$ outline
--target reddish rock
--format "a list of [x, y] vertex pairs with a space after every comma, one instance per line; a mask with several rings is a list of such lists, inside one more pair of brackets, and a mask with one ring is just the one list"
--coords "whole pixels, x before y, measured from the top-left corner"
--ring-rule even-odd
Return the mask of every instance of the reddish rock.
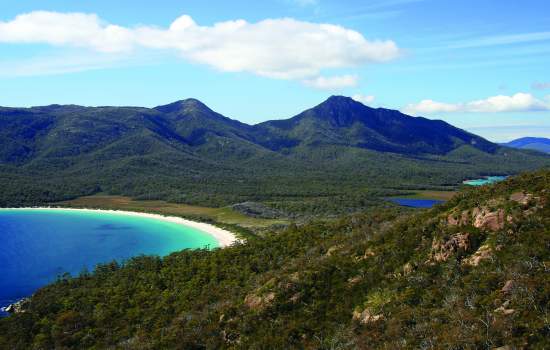
[[514, 282], [513, 280], [510, 280], [506, 281], [504, 286], [502, 287], [501, 292], [508, 294], [513, 290], [514, 286]]
[[264, 295], [250, 294], [246, 296], [244, 302], [246, 306], [253, 310], [262, 310], [270, 306], [272, 306], [271, 305], [275, 298], [275, 292], [271, 292]]
[[357, 311], [355, 311], [354, 310], [352, 319], [364, 325], [373, 323], [384, 320], [385, 318], [382, 314], [374, 315], [372, 315], [371, 311], [367, 308], [361, 312]]
[[473, 224], [474, 227], [482, 229], [487, 229], [493, 231], [497, 231], [503, 228], [505, 223], [505, 214], [503, 209], [499, 209], [495, 211], [490, 211], [486, 208], [475, 208], [473, 212], [474, 221]]
[[469, 250], [470, 246], [470, 238], [468, 233], [461, 233], [454, 235], [448, 240], [444, 242], [439, 240], [434, 240], [432, 243], [432, 261], [439, 262], [447, 261], [449, 257], [455, 253], [460, 250], [465, 251]]
[[524, 192], [518, 192], [511, 194], [509, 199], [520, 204], [525, 205], [529, 204], [529, 203], [533, 197], [533, 195], [532, 194], [528, 194]]

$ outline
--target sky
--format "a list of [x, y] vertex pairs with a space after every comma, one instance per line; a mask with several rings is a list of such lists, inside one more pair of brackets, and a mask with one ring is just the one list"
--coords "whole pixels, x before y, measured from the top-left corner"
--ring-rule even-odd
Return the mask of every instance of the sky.
[[318, 104], [331, 95], [347, 95], [370, 106], [397, 109], [411, 115], [443, 120], [496, 142], [503, 142], [524, 136], [550, 137], [550, 3], [546, 0], [352, 0], [265, 0], [261, 1], [121, 0], [25, 0], [0, 2], [0, 105], [18, 107], [57, 104], [136, 106], [152, 107], [191, 97], [199, 99], [218, 112], [250, 124], [272, 119], [288, 118]]

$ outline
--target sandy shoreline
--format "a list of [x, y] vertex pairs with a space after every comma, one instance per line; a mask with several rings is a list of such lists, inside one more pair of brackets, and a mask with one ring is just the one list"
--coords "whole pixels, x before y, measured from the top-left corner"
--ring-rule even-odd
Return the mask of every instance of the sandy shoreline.
[[26, 207], [24, 208], [0, 208], [0, 210], [41, 210], [64, 211], [77, 211], [107, 213], [155, 219], [158, 220], [182, 225], [194, 228], [212, 236], [218, 241], [219, 247], [227, 247], [239, 240], [234, 233], [215, 226], [210, 224], [193, 221], [173, 216], [165, 216], [157, 214], [119, 210], [93, 209], [68, 208], [56, 207]]

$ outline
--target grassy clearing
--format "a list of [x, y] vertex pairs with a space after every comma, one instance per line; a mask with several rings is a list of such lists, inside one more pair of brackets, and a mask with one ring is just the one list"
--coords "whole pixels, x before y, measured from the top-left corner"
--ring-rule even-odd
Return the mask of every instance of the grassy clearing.
[[57, 205], [82, 208], [98, 208], [105, 209], [157, 213], [164, 215], [178, 216], [203, 221], [212, 221], [219, 224], [234, 225], [253, 230], [258, 229], [263, 229], [273, 225], [289, 223], [285, 220], [281, 219], [263, 219], [250, 217], [236, 211], [229, 207], [214, 208], [173, 203], [157, 200], [134, 200], [128, 197], [122, 196], [97, 195], [82, 197], [72, 200], [55, 203]]

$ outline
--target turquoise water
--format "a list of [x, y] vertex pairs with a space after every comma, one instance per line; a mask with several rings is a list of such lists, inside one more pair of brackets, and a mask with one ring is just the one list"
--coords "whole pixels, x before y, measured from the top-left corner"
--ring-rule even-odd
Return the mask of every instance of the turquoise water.
[[0, 210], [0, 307], [4, 307], [18, 299], [30, 295], [38, 288], [56, 280], [57, 276], [66, 272], [76, 275], [85, 268], [92, 270], [96, 264], [109, 262], [115, 259], [119, 261], [142, 254], [165, 256], [173, 252], [187, 248], [217, 247], [218, 243], [212, 236], [193, 228], [159, 220], [113, 213], [82, 211], [14, 210]]
[[444, 202], [440, 200], [426, 199], [421, 199], [401, 198], [397, 198], [393, 197], [395, 198], [389, 198], [389, 200], [397, 204], [404, 206], [418, 208], [430, 208], [438, 204], [442, 203]]
[[508, 176], [488, 176], [483, 178], [470, 180], [463, 181], [463, 184], [474, 186], [480, 186], [497, 182], [505, 180]]

